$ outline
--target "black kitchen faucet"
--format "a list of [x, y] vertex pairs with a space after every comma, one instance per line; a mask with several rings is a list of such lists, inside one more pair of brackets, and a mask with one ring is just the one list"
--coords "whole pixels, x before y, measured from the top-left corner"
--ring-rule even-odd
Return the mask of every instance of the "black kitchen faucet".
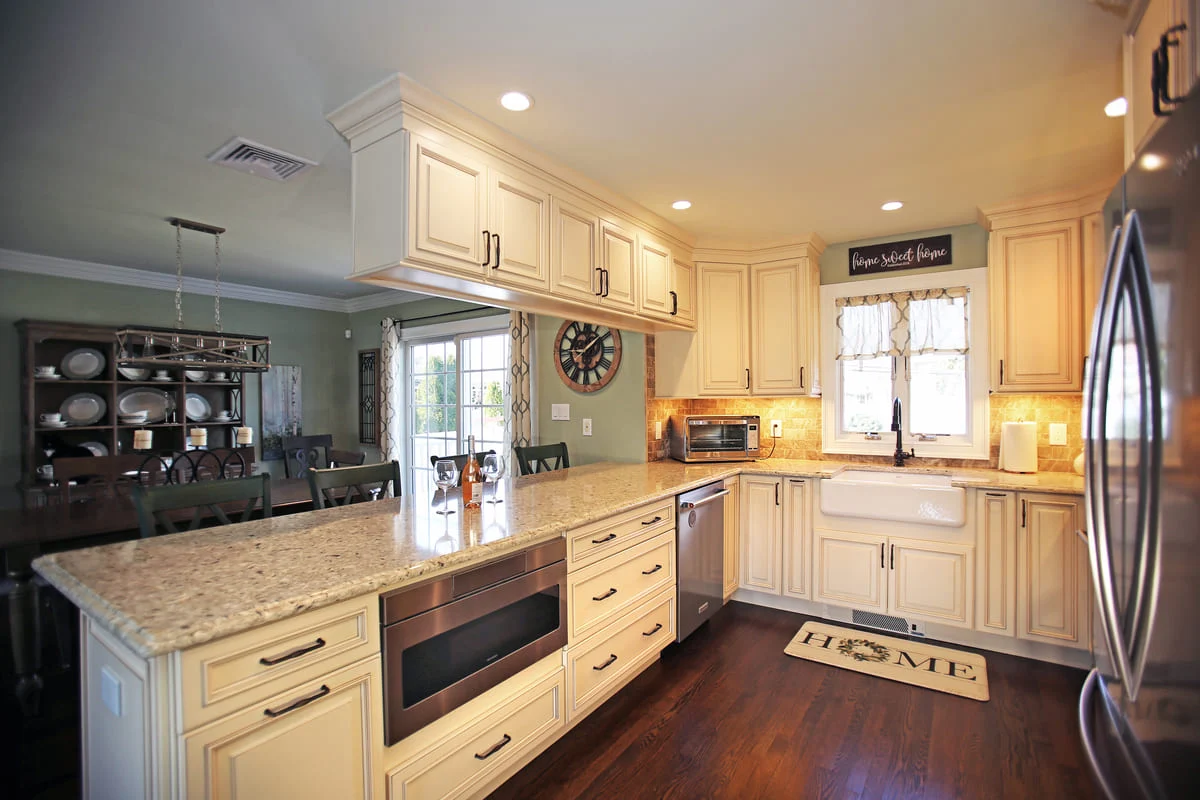
[[906, 459], [915, 457], [915, 448], [907, 452], [904, 451], [902, 437], [902, 406], [901, 401], [898, 397], [893, 400], [893, 411], [891, 429], [896, 432], [896, 448], [894, 456], [894, 465], [898, 467], [903, 467]]

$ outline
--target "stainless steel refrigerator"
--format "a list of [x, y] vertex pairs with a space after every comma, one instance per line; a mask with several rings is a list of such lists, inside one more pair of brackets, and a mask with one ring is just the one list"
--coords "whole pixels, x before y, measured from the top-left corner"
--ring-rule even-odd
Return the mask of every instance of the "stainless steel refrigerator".
[[1112, 193], [1104, 212], [1109, 241], [1104, 281], [1094, 323], [1084, 406], [1089, 557], [1095, 597], [1093, 643], [1095, 662], [1080, 696], [1079, 713], [1083, 745], [1102, 790], [1111, 798], [1193, 797], [1200, 788], [1200, 89], [1182, 104], [1151, 139]]

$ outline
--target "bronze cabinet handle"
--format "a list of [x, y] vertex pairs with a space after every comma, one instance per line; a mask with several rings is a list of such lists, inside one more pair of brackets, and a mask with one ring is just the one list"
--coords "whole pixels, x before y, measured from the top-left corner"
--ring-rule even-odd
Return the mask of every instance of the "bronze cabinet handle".
[[642, 521], [640, 525], [647, 526], [652, 525], [661, 521], [662, 519], [661, 515], [656, 515], [654, 518], [648, 521]]
[[485, 261], [480, 265], [485, 267], [489, 266], [491, 259], [491, 238], [490, 231], [484, 230], [482, 234], [485, 241], [486, 252], [485, 257]]
[[599, 539], [593, 539], [591, 540], [593, 544], [598, 544], [613, 540], [618, 537], [616, 533], [611, 533], [606, 536]]
[[895, 568], [895, 554], [894, 549], [895, 547], [893, 543], [890, 547], [890, 567], [893, 571]]
[[800, 388], [804, 389], [804, 366], [800, 366]]
[[298, 648], [278, 656], [260, 658], [259, 663], [265, 666], [273, 666], [278, 664], [320, 649], [326, 645], [326, 641], [322, 638], [317, 638], [312, 644], [304, 646]]
[[474, 757], [480, 760], [485, 760], [493, 755], [512, 741], [512, 737], [508, 734], [504, 734], [502, 739], [494, 745], [482, 753], [476, 753]]
[[601, 595], [593, 597], [593, 601], [602, 601], [613, 595], [617, 593], [617, 589], [615, 587], [608, 590], [608, 591]]
[[1027, 523], [1027, 500], [1022, 498], [1021, 513], [1021, 526], [1019, 527], [1025, 528]]
[[326, 685], [321, 685], [317, 691], [310, 695], [298, 699], [279, 709], [264, 708], [264, 714], [269, 717], [275, 718], [302, 707], [319, 699], [331, 693], [330, 688]]
[[642, 575], [649, 575], [653, 574], [662, 569], [662, 564], [657, 564], [651, 569], [646, 571], [642, 571]]
[[599, 291], [594, 292], [595, 296], [600, 297], [604, 297], [604, 268], [598, 267], [594, 269], [599, 275], [599, 285], [600, 287]]
[[885, 561], [885, 544], [881, 542], [881, 568], [886, 568]]
[[656, 633], [663, 628], [663, 623], [657, 623], [653, 629], [642, 634], [644, 636], [651, 636]]
[[492, 235], [495, 245], [495, 262], [493, 265], [493, 269], [498, 269], [500, 266], [500, 235], [493, 233]]
[[746, 367], [745, 373], [746, 371], [746, 387], [744, 388], [750, 389], [751, 382], [750, 379], [750, 369]]
[[604, 661], [601, 665], [593, 666], [593, 670], [598, 671], [602, 671], [613, 664], [619, 657], [615, 654], [610, 654], [609, 658]]
[[672, 315], [678, 315], [678, 294], [674, 291], [670, 291], [669, 293], [672, 299], [672, 311], [669, 313]]

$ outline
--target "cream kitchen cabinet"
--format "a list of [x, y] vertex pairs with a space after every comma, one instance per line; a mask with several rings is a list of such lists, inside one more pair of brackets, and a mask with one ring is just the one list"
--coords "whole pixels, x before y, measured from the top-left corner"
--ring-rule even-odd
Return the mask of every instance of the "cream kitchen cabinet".
[[493, 252], [488, 268], [490, 280], [503, 284], [544, 291], [548, 289], [549, 269], [549, 240], [550, 194], [530, 176], [517, 175], [511, 170], [489, 167], [489, 213], [486, 232], [490, 235]]
[[1017, 495], [1019, 518], [1017, 536], [1017, 636], [1028, 640], [1084, 649], [1090, 648], [1091, 591], [1086, 543], [1076, 533], [1084, 528], [1082, 502], [1072, 496], [1023, 493]]
[[[398, 256], [475, 278], [482, 278], [491, 267], [484, 254], [491, 252], [492, 239], [488, 227], [488, 178], [485, 157], [464, 144], [438, 142], [413, 134], [409, 151], [411, 174], [416, 178], [409, 183], [409, 229], [412, 242], [401, 243], [396, 252], [362, 259], [371, 262]], [[355, 161], [355, 181], [365, 190], [381, 193], [395, 189], [374, 186], [384, 175], [371, 173], [374, 157], [386, 158], [391, 155], [387, 150], [402, 145], [385, 140], [374, 145]], [[397, 225], [395, 219], [360, 218], [356, 213], [356, 245], [361, 241], [365, 247], [371, 239], [357, 235], [364, 223], [394, 227], [401, 236], [405, 226]], [[355, 259], [358, 264], [360, 255], [356, 250]]]
[[888, 537], [888, 614], [905, 618], [914, 617], [962, 627], [970, 625], [973, 618], [974, 548], [970, 546], [896, 537]]
[[814, 548], [816, 555], [815, 599], [819, 602], [881, 612], [886, 610], [886, 586], [883, 580], [885, 568], [886, 537], [872, 534], [817, 529], [814, 533]]
[[638, 304], [639, 313], [645, 316], [679, 323], [691, 327], [695, 321], [696, 289], [693, 265], [682, 258], [655, 235], [642, 231], [638, 238], [640, 281]]
[[741, 480], [737, 477], [725, 479], [723, 486], [729, 492], [724, 501], [724, 547], [723, 570], [723, 597], [727, 601], [738, 588], [739, 580], [739, 551], [741, 522], [740, 491]]
[[601, 305], [615, 307], [632, 313], [637, 308], [636, 278], [639, 274], [637, 264], [639, 248], [636, 231], [632, 227], [613, 220], [603, 219], [600, 228], [600, 266], [604, 271], [604, 281], [600, 301]]
[[816, 329], [810, 311], [819, 278], [806, 259], [755, 264], [750, 267], [752, 340], [751, 357], [751, 392], [756, 395], [776, 396], [806, 394], [812, 387], [812, 358], [816, 350], [813, 339]]
[[674, 288], [673, 300], [675, 316], [678, 321], [694, 324], [696, 320], [697, 290], [696, 277], [696, 268], [694, 264], [681, 258], [679, 251], [674, 251], [673, 256], [673, 269], [672, 276]]
[[598, 301], [603, 289], [602, 269], [600, 260], [601, 222], [598, 211], [559, 197], [553, 197], [551, 201], [550, 220], [550, 291], [557, 295], [590, 303]]
[[812, 503], [811, 479], [756, 476], [742, 476], [741, 564], [742, 570], [741, 588], [766, 593], [802, 599], [810, 599], [809, 575]]
[[751, 385], [748, 270], [745, 265], [701, 264], [699, 268], [699, 285], [700, 309], [698, 326], [700, 395], [744, 396], [749, 394]]
[[976, 504], [976, 528], [978, 560], [976, 608], [976, 629], [982, 632], [1013, 636], [1016, 632], [1017, 497], [1012, 492], [977, 491]]
[[[1132, 4], [1123, 41], [1123, 69], [1124, 92], [1128, 107], [1124, 120], [1125, 166], [1130, 166], [1138, 153], [1167, 117], [1155, 114], [1152, 84], [1154, 52], [1160, 48], [1164, 33], [1175, 43], [1167, 48], [1167, 91], [1171, 98], [1185, 98], [1200, 76], [1200, 55], [1197, 44], [1200, 40], [1197, 30], [1200, 13], [1196, 0], [1139, 0]], [[1174, 105], [1168, 102], [1160, 104], [1161, 112], [1169, 112]]]

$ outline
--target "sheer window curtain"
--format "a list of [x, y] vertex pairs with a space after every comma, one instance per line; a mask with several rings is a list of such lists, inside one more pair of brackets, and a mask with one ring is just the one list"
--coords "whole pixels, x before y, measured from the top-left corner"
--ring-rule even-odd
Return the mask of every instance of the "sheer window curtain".
[[382, 322], [380, 407], [379, 411], [380, 429], [379, 441], [381, 461], [385, 462], [395, 460], [403, 466], [404, 454], [403, 394], [405, 385], [403, 367], [403, 346], [400, 339], [400, 328], [392, 318], [385, 318]]
[[531, 337], [530, 314], [513, 310], [510, 314], [510, 366], [507, 378], [507, 395], [509, 407], [505, 416], [505, 445], [510, 475], [517, 475], [514, 448], [529, 446], [532, 442], [531, 365]]
[[836, 360], [872, 359], [885, 356], [898, 357], [937, 353], [969, 353], [969, 319], [967, 286], [851, 297], [836, 298], [838, 313], [836, 322], [840, 338]]

